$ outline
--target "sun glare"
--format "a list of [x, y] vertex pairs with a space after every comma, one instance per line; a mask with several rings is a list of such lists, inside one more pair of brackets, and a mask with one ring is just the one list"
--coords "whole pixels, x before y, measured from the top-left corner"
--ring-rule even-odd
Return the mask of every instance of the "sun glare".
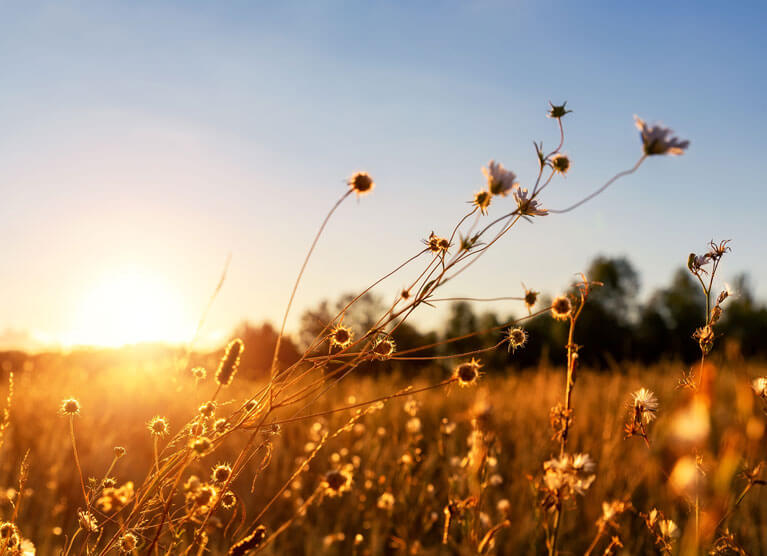
[[115, 272], [95, 280], [93, 286], [87, 290], [75, 308], [72, 327], [62, 341], [67, 346], [83, 345], [113, 347], [142, 342], [166, 342], [173, 343], [189, 341], [194, 325], [186, 316], [179, 293], [161, 277], [150, 273], [133, 270]]

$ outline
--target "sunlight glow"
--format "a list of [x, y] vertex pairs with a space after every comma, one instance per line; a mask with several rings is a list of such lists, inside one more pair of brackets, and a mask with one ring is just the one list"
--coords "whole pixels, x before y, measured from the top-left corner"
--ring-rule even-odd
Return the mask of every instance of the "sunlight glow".
[[112, 347], [143, 342], [165, 342], [176, 343], [189, 341], [194, 329], [194, 321], [185, 314], [181, 297], [177, 291], [161, 277], [142, 270], [130, 269], [110, 273], [99, 278], [84, 294], [75, 309], [72, 327], [62, 340], [66, 346], [82, 345]]

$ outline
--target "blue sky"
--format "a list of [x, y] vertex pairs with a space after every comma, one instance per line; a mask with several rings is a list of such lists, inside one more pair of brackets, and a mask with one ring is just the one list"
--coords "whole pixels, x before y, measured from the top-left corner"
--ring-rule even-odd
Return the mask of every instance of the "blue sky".
[[[553, 147], [559, 139], [555, 125], [545, 117], [548, 100], [568, 100], [565, 150], [574, 160], [569, 176], [551, 185], [542, 199], [548, 208], [564, 207], [636, 161], [641, 151], [632, 115], [667, 124], [692, 144], [682, 157], [653, 157], [641, 169], [577, 211], [524, 224], [445, 292], [458, 295], [517, 295], [521, 283], [555, 294], [597, 254], [627, 255], [642, 274], [642, 296], [664, 283], [692, 250], [702, 250], [709, 239], [733, 239], [733, 254], [724, 265], [724, 279], [748, 270], [761, 297], [767, 296], [764, 219], [765, 88], [763, 23], [767, 10], [763, 4], [572, 2], [148, 2], [0, 1], [0, 295], [0, 330], [25, 331], [44, 341], [64, 341], [75, 326], [81, 342], [127, 304], [106, 307], [115, 277], [140, 276], [150, 304], [135, 309], [177, 341], [191, 334], [229, 252], [233, 255], [228, 280], [210, 316], [205, 337], [215, 342], [242, 318], [278, 320], [312, 234], [354, 170], [367, 169], [379, 184], [373, 194], [340, 209], [315, 253], [296, 302], [296, 314], [317, 299], [359, 289], [417, 251], [430, 230], [447, 233], [482, 184], [481, 168], [492, 157], [517, 172], [523, 184], [535, 178], [534, 139]], [[405, 277], [387, 282], [379, 292], [389, 297], [404, 283]], [[427, 325], [440, 315], [427, 309], [420, 319]], [[503, 314], [519, 308], [500, 304], [490, 308]]]

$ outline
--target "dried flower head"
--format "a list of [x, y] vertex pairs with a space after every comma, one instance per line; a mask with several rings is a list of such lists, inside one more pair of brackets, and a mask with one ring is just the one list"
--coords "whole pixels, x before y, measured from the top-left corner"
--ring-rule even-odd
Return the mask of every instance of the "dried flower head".
[[551, 166], [555, 172], [563, 175], [567, 173], [571, 165], [569, 157], [563, 154], [555, 154], [550, 160]]
[[119, 551], [126, 554], [131, 553], [136, 550], [138, 545], [138, 541], [137, 536], [130, 532], [127, 532], [121, 536], [118, 540], [117, 546]]
[[697, 329], [693, 335], [694, 339], [698, 340], [699, 346], [703, 354], [708, 354], [713, 347], [715, 336], [713, 327], [708, 324]]
[[644, 423], [647, 424], [654, 420], [656, 416], [659, 404], [657, 399], [653, 392], [645, 388], [641, 388], [634, 392], [631, 397], [631, 405], [636, 416], [639, 419]]
[[244, 344], [242, 340], [238, 338], [231, 341], [227, 347], [216, 374], [216, 382], [222, 386], [228, 386], [232, 381], [238, 369], [242, 352], [244, 351]]
[[199, 413], [205, 417], [211, 417], [215, 413], [216, 407], [216, 403], [213, 401], [209, 401], [202, 404], [198, 409]]
[[577, 453], [579, 454], [565, 454], [558, 458], [554, 458], [545, 462], [543, 466], [544, 471], [543, 482], [539, 488], [543, 495], [542, 505], [548, 509], [554, 509], [561, 506], [562, 502], [577, 495], [584, 495], [595, 479], [594, 470], [595, 464], [588, 454]]
[[387, 491], [380, 495], [377, 501], [377, 507], [386, 511], [392, 511], [394, 507], [395, 503], [395, 498], [392, 493]]
[[663, 155], [667, 154], [676, 155], [682, 155], [689, 145], [689, 141], [684, 141], [672, 136], [673, 132], [671, 129], [663, 127], [657, 124], [649, 127], [641, 118], [635, 115], [635, 124], [639, 131], [645, 155]]
[[206, 484], [200, 486], [194, 493], [193, 499], [195, 504], [199, 506], [210, 506], [216, 502], [218, 494], [218, 492], [214, 486]]
[[212, 482], [219, 484], [225, 483], [229, 478], [231, 476], [232, 470], [231, 466], [227, 464], [218, 464], [213, 467], [211, 474]]
[[560, 119], [569, 113], [573, 111], [566, 109], [566, 101], [559, 105], [554, 105], [550, 100], [550, 108], [546, 116], [553, 119]]
[[342, 349], [348, 347], [351, 343], [353, 336], [351, 328], [340, 324], [338, 324], [331, 330], [329, 338], [330, 340], [331, 346], [340, 348]]
[[372, 349], [373, 356], [381, 360], [387, 359], [392, 356], [396, 349], [396, 345], [393, 339], [387, 336], [381, 336], [376, 341]]
[[532, 196], [526, 188], [522, 188], [517, 183], [513, 189], [513, 196], [518, 206], [518, 213], [524, 216], [544, 216], [548, 214], [548, 210], [543, 208], [540, 204], [538, 200], [532, 198]]
[[159, 437], [166, 436], [169, 432], [169, 425], [168, 420], [164, 417], [157, 416], [152, 418], [148, 424], [148, 428], [152, 435]]
[[134, 498], [134, 483], [129, 481], [119, 487], [113, 485], [103, 489], [100, 496], [96, 501], [96, 506], [101, 513], [107, 514], [118, 511], [124, 507]]
[[124, 447], [120, 446], [116, 446], [113, 450], [116, 458], [120, 458], [126, 455], [126, 450]]
[[528, 333], [523, 329], [519, 327], [513, 327], [508, 330], [507, 334], [508, 348], [509, 351], [516, 351], [516, 349], [524, 346], [527, 341], [528, 337]]
[[221, 495], [220, 500], [222, 506], [226, 509], [230, 509], [236, 505], [237, 499], [236, 495], [231, 491], [229, 490]]
[[428, 250], [434, 253], [446, 253], [450, 246], [449, 240], [435, 235], [436, 234], [432, 231], [428, 239], [423, 241], [428, 246]]
[[482, 167], [482, 171], [487, 180], [488, 191], [493, 195], [499, 195], [504, 196], [508, 195], [516, 183], [516, 177], [515, 173], [504, 168], [502, 164], [491, 160], [488, 164], [487, 168]]
[[92, 534], [98, 532], [99, 528], [98, 523], [96, 519], [93, 514], [88, 511], [78, 510], [77, 514], [78, 518], [78, 522], [81, 529], [87, 533]]
[[352, 471], [354, 466], [347, 464], [340, 469], [327, 472], [324, 477], [322, 483], [325, 494], [332, 497], [339, 496], [350, 489], [351, 487], [353, 476]]
[[663, 519], [658, 522], [658, 527], [660, 534], [664, 540], [669, 541], [674, 539], [679, 536], [679, 528], [673, 520], [667, 519]]
[[487, 210], [490, 204], [492, 199], [492, 194], [486, 190], [482, 190], [477, 192], [472, 200], [472, 204], [479, 209], [482, 214], [487, 214]]
[[196, 380], [200, 381], [205, 379], [207, 375], [207, 372], [205, 368], [201, 367], [196, 367], [191, 369], [192, 374]]
[[79, 415], [80, 411], [80, 404], [78, 400], [74, 398], [69, 398], [61, 401], [60, 411], [61, 415], [70, 416], [70, 417]]
[[526, 289], [523, 284], [523, 288], [525, 288], [524, 301], [526, 307], [530, 313], [535, 304], [536, 304], [539, 292], [528, 289]]
[[465, 387], [471, 386], [475, 384], [479, 378], [481, 365], [479, 361], [473, 358], [468, 362], [462, 363], [456, 366], [453, 373], [453, 379], [457, 380], [460, 386]]
[[202, 437], [196, 438], [191, 442], [190, 446], [197, 455], [202, 456], [208, 453], [212, 447], [212, 443], [211, 440], [204, 436]]
[[754, 379], [752, 383], [752, 387], [756, 395], [762, 398], [767, 399], [767, 377], [759, 377]]
[[570, 315], [572, 311], [572, 303], [569, 297], [565, 295], [561, 295], [554, 299], [551, 308], [551, 313], [554, 318], [558, 320], [566, 320]]
[[625, 511], [631, 508], [631, 504], [620, 500], [614, 500], [614, 501], [602, 503], [602, 514], [596, 524], [601, 528], [608, 526], [617, 527], [616, 518]]
[[352, 191], [353, 191], [359, 196], [366, 194], [372, 191], [375, 185], [375, 184], [371, 176], [366, 172], [356, 172], [347, 182]]
[[228, 423], [226, 418], [221, 418], [216, 420], [213, 426], [213, 431], [219, 434], [223, 434], [228, 428]]

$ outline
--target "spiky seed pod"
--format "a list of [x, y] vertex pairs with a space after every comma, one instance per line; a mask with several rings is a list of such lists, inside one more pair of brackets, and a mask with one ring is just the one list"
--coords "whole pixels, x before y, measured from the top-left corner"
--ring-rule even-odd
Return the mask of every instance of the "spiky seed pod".
[[216, 404], [212, 401], [208, 401], [201, 405], [198, 409], [199, 413], [205, 417], [211, 417], [214, 413], [216, 408]]
[[127, 532], [119, 538], [118, 543], [118, 549], [123, 553], [131, 553], [136, 549], [138, 545], [138, 541], [136, 535], [130, 532]]
[[563, 175], [567, 173], [570, 167], [570, 159], [566, 155], [562, 154], [557, 154], [551, 158], [551, 165], [555, 172]]
[[227, 491], [220, 497], [222, 507], [226, 509], [231, 509], [236, 504], [237, 498], [235, 494], [231, 491]]
[[168, 435], [170, 430], [169, 427], [168, 420], [163, 417], [157, 416], [149, 421], [148, 428], [153, 436], [161, 437]]
[[93, 514], [88, 511], [77, 510], [77, 511], [79, 526], [85, 531], [92, 534], [98, 532], [99, 527], [96, 519]]
[[78, 400], [74, 398], [70, 398], [62, 401], [60, 409], [61, 414], [67, 416], [74, 416], [79, 415], [80, 411], [80, 404]]
[[213, 426], [213, 431], [219, 434], [223, 434], [228, 429], [228, 423], [226, 418], [221, 418], [216, 420]]
[[388, 337], [381, 337], [377, 339], [372, 351], [375, 357], [382, 360], [387, 359], [392, 356], [396, 348], [394, 340]]
[[352, 331], [349, 327], [339, 324], [332, 329], [330, 335], [330, 341], [332, 347], [345, 348], [350, 345], [353, 337]]
[[492, 198], [492, 194], [486, 190], [482, 190], [475, 194], [472, 204], [479, 209], [482, 214], [487, 214], [487, 210], [491, 202]]
[[232, 381], [238, 369], [242, 352], [244, 351], [244, 344], [242, 340], [238, 338], [231, 341], [227, 347], [216, 374], [216, 382], [222, 386], [228, 386]]
[[479, 361], [473, 358], [468, 362], [463, 363], [455, 367], [453, 375], [453, 378], [456, 379], [461, 386], [466, 387], [470, 386], [476, 383], [480, 374], [479, 370], [481, 367]]
[[265, 526], [259, 525], [246, 537], [232, 546], [229, 551], [229, 556], [244, 556], [248, 551], [259, 547], [266, 538], [267, 534]]
[[558, 320], [563, 320], [567, 319], [570, 315], [572, 310], [572, 304], [569, 297], [563, 295], [556, 298], [553, 302], [551, 308], [551, 313], [554, 318]]
[[366, 172], [356, 172], [347, 182], [352, 191], [353, 191], [359, 196], [366, 194], [372, 191], [375, 185], [375, 183], [370, 175]]
[[509, 329], [507, 335], [508, 347], [509, 351], [516, 351], [516, 349], [524, 346], [527, 341], [528, 337], [527, 332], [523, 329], [519, 327], [514, 327]]
[[212, 442], [206, 437], [195, 438], [191, 443], [191, 447], [197, 455], [202, 456], [208, 453], [212, 446]]
[[231, 476], [232, 470], [231, 466], [227, 464], [218, 464], [212, 469], [211, 477], [214, 483], [221, 484], [226, 482], [229, 478]]
[[539, 292], [531, 290], [525, 289], [524, 302], [529, 312], [536, 303]]

